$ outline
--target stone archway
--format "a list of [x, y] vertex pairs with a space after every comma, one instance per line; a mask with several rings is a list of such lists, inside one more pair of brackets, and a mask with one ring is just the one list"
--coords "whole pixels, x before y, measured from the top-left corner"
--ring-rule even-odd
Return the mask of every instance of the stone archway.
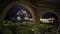
[[[47, 12], [43, 12], [40, 17], [40, 20], [42, 20], [42, 22], [40, 21], [40, 24], [42, 24], [44, 28], [45, 27], [46, 29], [49, 29], [50, 28], [52, 29], [54, 28], [54, 30], [53, 31], [55, 31], [56, 34], [58, 31], [57, 30], [58, 29], [59, 23], [57, 23], [59, 19], [59, 17], [57, 13], [51, 11], [51, 12], [50, 11], [47, 11]], [[49, 22], [49, 18], [54, 18], [54, 20], [56, 19], [57, 20], [55, 23], [53, 20]], [[55, 28], [57, 28], [55, 29]], [[53, 21], [53, 22], [52, 21]], [[43, 23], [42, 23], [43, 22]], [[49, 23], [48, 22], [49, 22]], [[52, 24], [53, 23], [53, 24]], [[41, 25], [40, 25], [41, 26]], [[53, 26], [53, 27], [52, 27]], [[48, 30], [47, 31], [48, 31]], [[52, 30], [51, 30], [52, 31]], [[50, 34], [51, 34], [51, 33]]]
[[[35, 16], [32, 9], [28, 4], [24, 2], [24, 3], [20, 1], [17, 1], [13, 2], [9, 4], [4, 8], [2, 13], [0, 17], [0, 19], [1, 17], [0, 22], [3, 21], [4, 18], [11, 7], [13, 7], [13, 5], [17, 4], [25, 6], [27, 9], [28, 7], [28, 9], [30, 12], [32, 16], [34, 22], [33, 22], [35, 25]], [[1, 23], [0, 23], [1, 25], [3, 24]], [[2, 17], [2, 15], [3, 15], [3, 16]]]
[[[1, 18], [0, 21], [1, 22], [4, 18], [8, 11], [13, 5], [17, 3], [18, 4], [24, 5], [25, 7], [29, 9], [33, 17], [34, 20], [35, 18], [32, 8], [28, 5], [26, 4], [28, 3], [24, 3], [22, 2], [21, 4], [21, 1], [17, 1], [13, 2], [7, 5], [6, 9], [5, 7], [0, 17]], [[29, 6], [29, 7], [28, 8], [28, 6]], [[3, 15], [3, 16], [2, 17], [2, 15]]]

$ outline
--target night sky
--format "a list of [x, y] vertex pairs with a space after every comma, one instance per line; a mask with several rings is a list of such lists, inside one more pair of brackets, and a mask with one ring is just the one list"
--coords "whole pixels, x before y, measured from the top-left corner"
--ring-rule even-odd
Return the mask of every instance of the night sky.
[[42, 18], [53, 18], [58, 19], [57, 15], [51, 12], [45, 12], [47, 13], [43, 14]]

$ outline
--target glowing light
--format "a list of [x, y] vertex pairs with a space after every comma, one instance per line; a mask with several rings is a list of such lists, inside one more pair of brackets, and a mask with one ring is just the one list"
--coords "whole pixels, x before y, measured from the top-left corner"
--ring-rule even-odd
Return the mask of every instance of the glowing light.
[[21, 11], [24, 13], [28, 13], [22, 9]]
[[18, 20], [20, 20], [20, 17], [18, 17]]
[[18, 16], [20, 14], [20, 10], [17, 14]]
[[34, 31], [34, 27], [33, 26], [32, 31]]
[[47, 19], [40, 19], [40, 21], [44, 23], [48, 23], [53, 22], [54, 18], [49, 18]]

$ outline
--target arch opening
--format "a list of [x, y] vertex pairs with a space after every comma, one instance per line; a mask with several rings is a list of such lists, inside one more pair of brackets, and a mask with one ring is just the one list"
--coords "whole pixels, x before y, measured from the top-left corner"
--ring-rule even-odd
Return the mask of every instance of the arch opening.
[[47, 23], [51, 22], [52, 24], [54, 21], [58, 21], [58, 19], [59, 19], [57, 15], [51, 12], [48, 12], [44, 13], [40, 19], [40, 21], [44, 22], [45, 23], [46, 22]]
[[22, 5], [16, 5], [10, 9], [7, 14], [5, 18], [5, 20], [9, 20], [18, 21], [24, 21], [28, 20], [28, 22], [30, 18], [31, 20], [29, 21], [33, 21], [32, 16], [32, 15], [28, 9]]
[[58, 19], [59, 19], [57, 15], [55, 13], [51, 12], [44, 12], [46, 13], [42, 14], [41, 18], [38, 20], [40, 20], [39, 23], [39, 31], [38, 32], [42, 34], [46, 34], [44, 33], [49, 34], [50, 32], [50, 34], [54, 33], [52, 34], [57, 33], [58, 25], [59, 27]]
[[[26, 7], [24, 5], [16, 4], [17, 5], [13, 5], [8, 11], [3, 21], [4, 31], [4, 33], [7, 33], [7, 31], [10, 32], [10, 34], [34, 34], [34, 22], [33, 24], [34, 20], [34, 19], [32, 15], [31, 10], [30, 10]], [[5, 27], [6, 27], [6, 28], [5, 29]], [[9, 30], [10, 31], [8, 31], [8, 30]]]

